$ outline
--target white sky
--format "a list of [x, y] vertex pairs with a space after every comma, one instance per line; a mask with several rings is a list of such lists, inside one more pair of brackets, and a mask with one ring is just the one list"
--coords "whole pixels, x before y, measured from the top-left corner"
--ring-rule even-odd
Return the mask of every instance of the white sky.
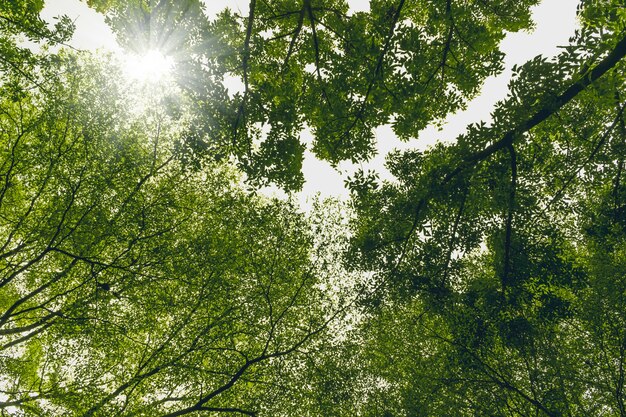
[[[544, 0], [541, 4], [533, 9], [533, 17], [537, 28], [531, 33], [520, 32], [507, 35], [501, 45], [501, 49], [506, 55], [504, 72], [498, 76], [488, 78], [483, 87], [481, 95], [469, 103], [467, 109], [448, 117], [442, 131], [430, 127], [421, 132], [420, 137], [407, 143], [399, 141], [388, 126], [379, 127], [376, 131], [378, 143], [378, 155], [369, 162], [358, 165], [343, 163], [339, 165], [339, 173], [327, 163], [316, 159], [310, 152], [306, 151], [303, 169], [306, 181], [300, 199], [302, 208], [306, 210], [311, 206], [307, 203], [309, 197], [319, 192], [322, 196], [346, 197], [348, 193], [344, 186], [344, 179], [358, 168], [371, 169], [380, 173], [382, 179], [391, 179], [384, 167], [384, 156], [393, 149], [422, 149], [439, 140], [452, 140], [465, 131], [466, 126], [471, 123], [481, 121], [490, 122], [490, 113], [496, 102], [506, 96], [508, 83], [513, 65], [519, 65], [539, 54], [549, 57], [557, 54], [560, 46], [567, 45], [576, 27], [576, 6], [579, 0]], [[77, 48], [93, 50], [101, 49], [112, 50], [120, 50], [113, 35], [104, 22], [103, 17], [77, 0], [47, 0], [43, 15], [44, 19], [51, 21], [54, 16], [66, 14], [75, 21], [77, 28], [71, 45]], [[207, 14], [211, 17], [227, 6], [243, 15], [247, 15], [249, 0], [204, 0]], [[369, 10], [369, 2], [366, 0], [347, 0], [352, 11]], [[311, 137], [310, 132], [304, 132], [302, 140], [310, 143]]]

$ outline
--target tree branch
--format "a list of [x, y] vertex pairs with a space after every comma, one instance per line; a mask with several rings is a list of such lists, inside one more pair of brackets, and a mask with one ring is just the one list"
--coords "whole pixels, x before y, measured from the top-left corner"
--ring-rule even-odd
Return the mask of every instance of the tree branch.
[[256, 0], [250, 0], [249, 7], [249, 13], [244, 44], [243, 48], [242, 65], [244, 88], [244, 92], [241, 103], [238, 108], [237, 115], [234, 125], [233, 145], [235, 145], [237, 141], [237, 133], [241, 119], [244, 115], [245, 103], [249, 90], [249, 81], [248, 76], [250, 53], [251, 38], [253, 30], [253, 24], [255, 16]]
[[[575, 98], [578, 94], [613, 68], [626, 56], [626, 36], [623, 36], [607, 56], [603, 59], [591, 70], [582, 70], [569, 87], [551, 103], [545, 105], [526, 120], [521, 122], [515, 127], [505, 133], [501, 139], [493, 143], [482, 150], [474, 153], [462, 159], [459, 164], [442, 179], [433, 189], [440, 189], [448, 184], [455, 178], [465, 171], [472, 168], [482, 161], [499, 151], [513, 144], [516, 139], [551, 116]], [[413, 224], [404, 238], [405, 244], [394, 268], [398, 267], [401, 262], [408, 247], [408, 241], [415, 231], [419, 223], [422, 211], [433, 196], [434, 191], [430, 190], [420, 200], [415, 207]]]
[[615, 128], [623, 116], [623, 113], [626, 107], [626, 102], [619, 110], [617, 115], [613, 122], [604, 133], [585, 160], [567, 179], [541, 212], [539, 216], [540, 217], [545, 214], [554, 203], [560, 199], [565, 191], [577, 177], [580, 172], [588, 163], [592, 161], [606, 142], [611, 133]]
[[462, 200], [456, 215], [452, 231], [452, 235], [450, 241], [447, 253], [445, 267], [443, 276], [442, 281], [442, 285], [445, 285], [448, 277], [451, 259], [455, 244], [459, 225], [464, 211], [465, 205], [469, 191], [469, 186], [463, 194]]
[[303, 26], [305, 11], [305, 7], [303, 6], [299, 13], [298, 22], [296, 27], [293, 32], [293, 36], [290, 42], [287, 54], [283, 63], [283, 75], [287, 68], [290, 59], [292, 54], [295, 47], [295, 44]]
[[199, 411], [209, 411], [227, 413], [237, 413], [253, 417], [255, 417], [258, 415], [256, 413], [238, 408], [230, 407], [223, 408], [217, 407], [201, 407], [200, 406]]
[[307, 11], [312, 30], [312, 35], [314, 47], [315, 55], [316, 74], [319, 81], [322, 89], [322, 94], [332, 112], [332, 105], [329, 99], [324, 86], [323, 81], [321, 74], [320, 67], [320, 62], [319, 41], [315, 24], [315, 19], [311, 5], [311, 0], [305, 0], [304, 4]]
[[503, 292], [508, 283], [510, 271], [511, 243], [512, 225], [514, 209], [517, 180], [517, 163], [515, 150], [512, 144], [507, 147], [509, 151], [511, 166], [511, 181], [508, 205], [508, 211], [505, 228], [504, 257], [503, 265], [502, 286]]
[[[572, 100], [587, 87], [596, 81], [617, 64], [626, 54], [626, 36], [624, 36], [604, 59], [597, 64], [591, 71], [583, 71], [569, 87], [551, 103], [547, 104], [542, 107], [528, 119], [520, 123], [513, 129], [509, 131], [498, 141], [465, 159], [466, 162], [474, 165], [502, 149], [513, 143], [516, 138], [530, 130], [542, 122], [555, 113]], [[454, 171], [447, 176], [450, 178], [457, 174]]]
[[357, 123], [361, 118], [367, 104], [368, 99], [373, 89], [375, 83], [382, 70], [384, 59], [390, 48], [392, 41], [400, 15], [405, 3], [405, 0], [400, 0], [399, 4], [394, 13], [392, 23], [386, 40], [382, 50], [378, 57], [372, 77], [368, 85], [368, 87], [353, 121], [346, 131], [343, 133], [338, 142], [334, 144], [333, 148], [336, 150], [348, 136]]

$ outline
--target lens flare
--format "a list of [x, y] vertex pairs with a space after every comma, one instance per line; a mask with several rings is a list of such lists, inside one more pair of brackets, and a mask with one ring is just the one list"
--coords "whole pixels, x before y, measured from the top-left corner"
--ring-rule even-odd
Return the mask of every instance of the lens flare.
[[130, 55], [125, 58], [124, 71], [127, 77], [134, 81], [139, 81], [158, 82], [170, 75], [174, 66], [174, 62], [172, 58], [165, 55], [157, 50], [153, 50], [141, 55]]

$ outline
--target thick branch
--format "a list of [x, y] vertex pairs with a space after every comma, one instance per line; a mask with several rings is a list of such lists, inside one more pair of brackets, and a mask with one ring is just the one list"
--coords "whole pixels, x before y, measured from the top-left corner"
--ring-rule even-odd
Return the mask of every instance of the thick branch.
[[12, 315], [15, 310], [21, 305], [45, 290], [52, 285], [65, 277], [71, 270], [75, 266], [78, 261], [77, 259], [74, 259], [64, 270], [58, 273], [52, 278], [34, 290], [19, 299], [12, 304], [4, 313], [0, 318], [0, 327], [4, 325], [9, 319]]
[[430, 76], [424, 85], [429, 85], [432, 80], [435, 76], [440, 69], [441, 71], [441, 83], [443, 84], [445, 76], [445, 68], [447, 65], [447, 58], [449, 53], [451, 53], [451, 47], [452, 37], [454, 30], [455, 26], [453, 18], [451, 12], [451, 0], [448, 0], [446, 4], [446, 15], [448, 18], [450, 24], [444, 45], [444, 48], [442, 54], [442, 59], [437, 67]]
[[510, 257], [512, 226], [513, 215], [515, 202], [515, 197], [517, 181], [517, 165], [516, 154], [512, 144], [507, 147], [510, 153], [511, 171], [511, 182], [509, 195], [508, 208], [505, 230], [504, 255], [502, 285], [503, 291], [508, 283], [510, 271]]
[[450, 265], [453, 251], [455, 246], [458, 230], [462, 216], [464, 211], [465, 205], [469, 191], [469, 186], [464, 193], [453, 225], [452, 232], [446, 258], [445, 268], [442, 281], [442, 285], [446, 284], [449, 273]]
[[332, 105], [329, 99], [323, 84], [323, 79], [321, 75], [320, 66], [320, 60], [319, 41], [315, 24], [315, 19], [311, 5], [311, 0], [305, 0], [304, 4], [306, 8], [309, 20], [311, 25], [313, 42], [314, 46], [315, 56], [316, 73], [322, 89], [322, 94], [324, 97], [332, 112]]
[[[573, 99], [587, 87], [617, 65], [626, 55], [626, 36], [624, 36], [604, 59], [599, 62], [591, 71], [583, 71], [562, 94], [549, 104], [545, 105], [525, 121], [520, 122], [517, 126], [505, 133], [501, 139], [491, 144], [481, 151], [475, 153], [463, 159], [453, 170], [449, 172], [435, 188], [439, 189], [448, 184], [455, 178], [465, 171], [475, 166], [482, 161], [499, 151], [513, 144], [516, 139], [554, 114]], [[429, 191], [416, 205], [413, 223], [405, 238], [405, 244], [394, 268], [398, 267], [404, 257], [408, 245], [408, 241], [417, 228], [424, 208], [432, 197], [434, 191]]]
[[[617, 64], [626, 54], [626, 36], [624, 36], [609, 54], [589, 72], [585, 72], [579, 75], [577, 81], [573, 82], [567, 89], [552, 102], [545, 105], [528, 119], [520, 123], [514, 128], [509, 131], [499, 140], [481, 151], [476, 153], [465, 159], [467, 163], [475, 164], [513, 143], [516, 138], [533, 128], [555, 113], [572, 100], [587, 87], [596, 81]], [[450, 173], [447, 178], [457, 174]]]
[[302, 29], [304, 20], [305, 8], [303, 7], [300, 11], [297, 26], [293, 32], [293, 36], [290, 42], [289, 48], [283, 64], [283, 75], [286, 70], [297, 40]]
[[340, 138], [339, 142], [334, 145], [335, 150], [348, 136], [362, 116], [373, 88], [378, 77], [382, 72], [384, 60], [391, 46], [393, 38], [401, 12], [405, 4], [405, 0], [400, 0], [399, 4], [394, 13], [391, 27], [382, 50], [378, 57], [374, 72], [362, 101], [359, 109], [356, 114], [352, 123]]
[[226, 383], [201, 397], [195, 404], [186, 408], [167, 414], [161, 417], [175, 417], [190, 414], [205, 409], [207, 403], [216, 397], [232, 388], [244, 375], [248, 369], [259, 363], [275, 358], [286, 356], [296, 351], [311, 339], [327, 328], [328, 324], [336, 318], [339, 314], [345, 310], [348, 306], [347, 305], [338, 310], [317, 328], [311, 330], [303, 336], [288, 349], [276, 351], [272, 353], [264, 353], [254, 358], [246, 361], [230, 378]]
[[250, 0], [248, 21], [246, 31], [246, 35], [244, 43], [244, 48], [242, 60], [242, 65], [244, 85], [247, 92], [249, 86], [248, 75], [248, 62], [250, 58], [250, 49], [251, 37], [253, 29], [253, 23], [255, 15], [256, 0]]
[[249, 13], [244, 44], [243, 48], [242, 65], [244, 88], [244, 94], [241, 102], [238, 108], [237, 116], [234, 125], [233, 145], [236, 144], [239, 125], [244, 114], [245, 101], [249, 91], [249, 81], [248, 76], [251, 38], [253, 30], [253, 24], [255, 16], [256, 0], [250, 0], [249, 9]]

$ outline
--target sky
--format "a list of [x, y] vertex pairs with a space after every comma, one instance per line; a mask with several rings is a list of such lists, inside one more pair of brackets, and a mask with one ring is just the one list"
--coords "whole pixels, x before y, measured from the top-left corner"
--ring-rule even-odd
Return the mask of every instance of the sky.
[[[489, 122], [491, 112], [496, 102], [505, 98], [513, 66], [522, 64], [537, 55], [551, 57], [559, 54], [559, 46], [567, 45], [576, 28], [576, 7], [579, 0], [544, 0], [533, 9], [534, 30], [530, 32], [509, 33], [501, 43], [501, 49], [505, 54], [505, 70], [497, 76], [492, 76], [485, 81], [481, 94], [469, 103], [466, 110], [450, 115], [441, 130], [430, 126], [420, 133], [419, 137], [408, 142], [402, 142], [397, 139], [389, 126], [379, 127], [376, 131], [378, 155], [371, 160], [363, 164], [341, 163], [336, 171], [328, 163], [316, 159], [309, 151], [305, 152], [303, 171], [306, 183], [298, 197], [302, 209], [306, 211], [312, 206], [310, 198], [318, 193], [323, 197], [345, 198], [348, 194], [343, 181], [357, 169], [374, 170], [384, 179], [393, 179], [384, 167], [384, 156], [394, 149], [424, 149], [437, 141], [451, 141], [464, 131], [468, 124], [482, 121]], [[71, 45], [79, 49], [121, 51], [103, 17], [78, 0], [48, 0], [42, 14], [43, 18], [52, 22], [55, 16], [66, 14], [75, 21], [76, 29]], [[249, 0], [204, 0], [206, 14], [211, 17], [227, 6], [243, 15], [247, 14]], [[352, 12], [369, 10], [369, 0], [347, 0]], [[310, 132], [303, 132], [302, 140], [309, 144], [312, 139]], [[264, 193], [282, 195], [277, 189], [267, 188]], [[237, 89], [238, 82], [232, 79], [232, 90]]]

